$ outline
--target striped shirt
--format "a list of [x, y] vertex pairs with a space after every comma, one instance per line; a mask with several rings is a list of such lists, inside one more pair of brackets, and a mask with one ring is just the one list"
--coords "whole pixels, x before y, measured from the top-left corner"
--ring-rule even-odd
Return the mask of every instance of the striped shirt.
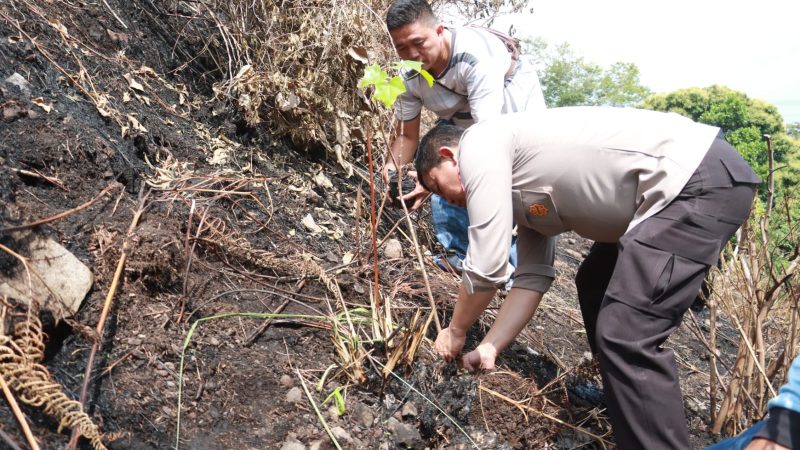
[[467, 127], [480, 120], [502, 113], [544, 108], [544, 101], [538, 78], [532, 64], [520, 58], [509, 82], [504, 79], [511, 63], [511, 56], [502, 40], [487, 30], [471, 27], [449, 28], [452, 37], [450, 59], [445, 70], [435, 81], [433, 87], [428, 87], [426, 81], [413, 70], [402, 71], [406, 92], [401, 94], [395, 108], [396, 115], [399, 120], [406, 121], [417, 118], [424, 106], [441, 118], [451, 120], [457, 125]]

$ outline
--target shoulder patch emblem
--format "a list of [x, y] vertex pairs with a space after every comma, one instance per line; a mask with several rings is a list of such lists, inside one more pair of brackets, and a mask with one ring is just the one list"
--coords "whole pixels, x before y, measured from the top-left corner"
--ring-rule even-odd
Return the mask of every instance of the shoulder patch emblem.
[[529, 206], [529, 211], [531, 215], [536, 216], [546, 216], [549, 212], [548, 208], [546, 207], [542, 204], [538, 203], [533, 204]]

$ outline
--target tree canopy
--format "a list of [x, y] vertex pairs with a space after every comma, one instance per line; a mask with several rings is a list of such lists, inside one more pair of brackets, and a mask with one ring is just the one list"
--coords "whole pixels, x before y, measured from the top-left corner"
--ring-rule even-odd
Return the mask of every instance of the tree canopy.
[[714, 85], [706, 88], [691, 88], [679, 90], [664, 94], [654, 94], [645, 99], [643, 107], [654, 110], [676, 112], [691, 118], [696, 121], [721, 127], [726, 134], [738, 129], [752, 127], [756, 128], [760, 134], [767, 134], [771, 135], [785, 131], [783, 120], [776, 106], [765, 101], [749, 98], [745, 93], [733, 90], [722, 86]]
[[523, 40], [523, 52], [532, 58], [537, 67], [547, 107], [587, 105], [633, 106], [638, 104], [651, 92], [639, 82], [639, 69], [634, 63], [617, 62], [606, 68], [592, 62], [587, 61], [581, 56], [575, 53], [568, 43], [552, 46], [541, 38]]
[[783, 119], [775, 105], [761, 100], [749, 98], [745, 93], [721, 86], [714, 85], [706, 88], [693, 87], [662, 94], [654, 94], [645, 99], [642, 106], [646, 108], [661, 111], [678, 113], [700, 122], [718, 126], [722, 129], [728, 141], [734, 145], [762, 178], [766, 180], [768, 175], [768, 150], [766, 136], [772, 140], [774, 159], [777, 167], [776, 176], [783, 185], [792, 186], [798, 183], [800, 176], [787, 161], [797, 158], [800, 153], [800, 144], [797, 139], [786, 134]]

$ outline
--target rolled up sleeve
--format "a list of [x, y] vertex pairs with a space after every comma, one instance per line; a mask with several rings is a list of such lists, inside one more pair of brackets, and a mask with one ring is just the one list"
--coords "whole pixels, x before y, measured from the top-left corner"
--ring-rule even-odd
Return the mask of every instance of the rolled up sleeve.
[[553, 236], [548, 237], [528, 228], [520, 227], [518, 231], [517, 251], [518, 255], [518, 264], [514, 276], [514, 287], [544, 293], [548, 291], [555, 277], [554, 260], [557, 237]]
[[406, 91], [399, 96], [395, 104], [395, 115], [398, 120], [403, 121], [408, 121], [414, 119], [420, 115], [422, 110], [423, 104], [422, 99], [415, 95], [412, 90], [413, 88], [410, 82], [406, 82]]

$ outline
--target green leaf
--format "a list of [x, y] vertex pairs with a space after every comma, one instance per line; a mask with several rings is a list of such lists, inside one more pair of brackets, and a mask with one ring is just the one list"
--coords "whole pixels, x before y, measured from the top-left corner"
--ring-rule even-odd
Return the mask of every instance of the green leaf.
[[427, 82], [429, 87], [432, 87], [434, 80], [432, 75], [426, 70], [422, 68], [422, 63], [418, 61], [401, 60], [392, 67], [398, 69], [406, 68], [414, 70], [420, 74]]
[[385, 107], [391, 107], [395, 102], [398, 96], [406, 90], [402, 80], [400, 76], [394, 76], [388, 83], [378, 84], [375, 85], [375, 89], [374, 98], [384, 103]]
[[343, 416], [346, 411], [346, 407], [344, 399], [342, 393], [342, 388], [337, 386], [328, 396], [322, 403], [324, 405], [333, 398], [339, 416]]
[[387, 72], [383, 71], [378, 64], [374, 64], [369, 66], [364, 69], [364, 76], [360, 80], [358, 86], [362, 88], [368, 87], [370, 85], [375, 85], [376, 87], [382, 84], [385, 84], [388, 77]]

